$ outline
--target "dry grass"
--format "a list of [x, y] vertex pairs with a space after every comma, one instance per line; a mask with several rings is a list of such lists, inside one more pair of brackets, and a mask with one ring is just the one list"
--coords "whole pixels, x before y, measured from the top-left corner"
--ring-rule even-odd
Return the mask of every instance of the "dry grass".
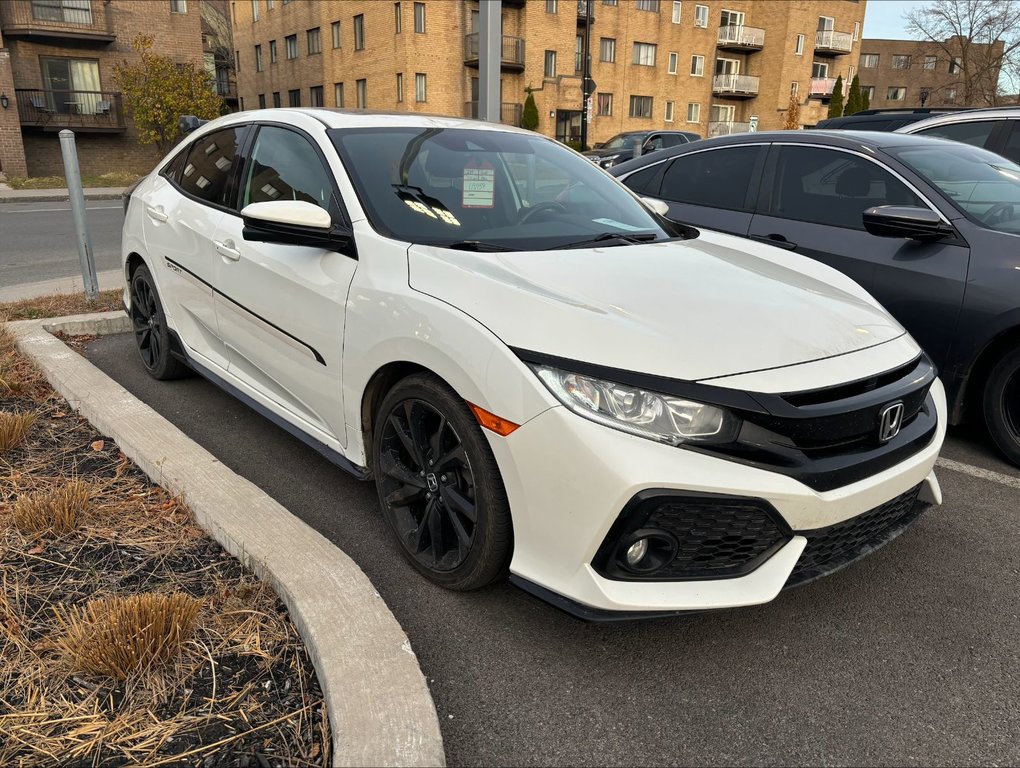
[[78, 480], [72, 480], [53, 489], [18, 496], [13, 508], [13, 521], [18, 531], [27, 536], [54, 535], [58, 536], [63, 535], [75, 529], [88, 509], [92, 499], [98, 490], [94, 484]]
[[0, 454], [8, 452], [21, 445], [30, 430], [38, 418], [38, 414], [34, 412], [24, 412], [14, 413], [0, 410]]
[[[84, 187], [125, 187], [131, 185], [141, 177], [137, 174], [122, 172], [109, 172], [104, 174], [94, 175], [82, 175], [82, 182]], [[49, 189], [66, 188], [67, 184], [65, 178], [61, 176], [46, 176], [44, 177], [9, 177], [6, 183], [14, 189]]]
[[167, 595], [148, 593], [90, 601], [85, 606], [53, 607], [56, 618], [65, 633], [56, 643], [68, 656], [75, 671], [91, 676], [105, 676], [124, 681], [134, 675], [168, 663], [179, 656], [183, 644], [191, 638], [202, 601], [178, 592]]
[[88, 300], [83, 293], [53, 295], [0, 304], [0, 322], [47, 318], [96, 312], [110, 311], [122, 309], [123, 290], [119, 289], [100, 291], [95, 300]]

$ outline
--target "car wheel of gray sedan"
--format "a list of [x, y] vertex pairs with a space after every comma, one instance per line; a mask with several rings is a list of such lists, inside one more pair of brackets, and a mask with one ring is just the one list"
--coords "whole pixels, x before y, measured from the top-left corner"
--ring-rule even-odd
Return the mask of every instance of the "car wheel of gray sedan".
[[482, 587], [506, 574], [513, 545], [509, 506], [498, 468], [481, 429], [465, 402], [444, 382], [431, 374], [415, 374], [399, 382], [385, 397], [378, 412], [374, 432], [374, 474], [383, 515], [412, 565], [432, 581], [451, 590], [468, 590]]
[[132, 328], [137, 348], [144, 367], [148, 374], [158, 380], [166, 380], [178, 378], [188, 375], [190, 371], [187, 366], [171, 354], [170, 335], [162, 305], [148, 266], [142, 265], [135, 270], [131, 280], [131, 316]]
[[989, 433], [998, 447], [1012, 463], [1020, 466], [1020, 349], [1014, 349], [1002, 357], [992, 369], [985, 387], [983, 408], [985, 420]]

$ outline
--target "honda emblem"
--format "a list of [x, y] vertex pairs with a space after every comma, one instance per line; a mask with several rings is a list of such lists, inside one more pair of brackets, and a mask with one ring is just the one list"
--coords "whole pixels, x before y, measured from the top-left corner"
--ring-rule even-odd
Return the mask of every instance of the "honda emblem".
[[894, 438], [900, 431], [902, 423], [904, 407], [902, 402], [897, 402], [887, 406], [880, 412], [879, 427], [879, 439], [880, 443], [885, 443]]

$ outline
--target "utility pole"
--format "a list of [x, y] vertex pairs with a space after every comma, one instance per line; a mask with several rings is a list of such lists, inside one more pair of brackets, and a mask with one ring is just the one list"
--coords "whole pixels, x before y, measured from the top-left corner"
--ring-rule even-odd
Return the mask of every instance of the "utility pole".
[[500, 84], [502, 39], [501, 16], [501, 0], [479, 0], [479, 88], [478, 119], [500, 123]]
[[593, 0], [578, 0], [584, 3], [584, 13], [585, 17], [582, 52], [582, 100], [580, 137], [581, 143], [581, 152], [588, 148], [588, 135], [589, 101], [594, 91], [594, 83], [591, 79], [590, 54], [591, 7]]

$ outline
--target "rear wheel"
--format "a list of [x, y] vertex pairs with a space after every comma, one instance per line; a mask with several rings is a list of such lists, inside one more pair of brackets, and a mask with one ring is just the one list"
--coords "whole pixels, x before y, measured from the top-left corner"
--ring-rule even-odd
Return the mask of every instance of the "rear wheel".
[[383, 515], [412, 565], [432, 581], [453, 590], [469, 590], [484, 586], [506, 574], [512, 548], [512, 528], [505, 490], [493, 455], [480, 428], [464, 401], [445, 383], [430, 374], [415, 374], [399, 382], [385, 397], [377, 414], [374, 433], [374, 472]]
[[179, 378], [189, 373], [187, 366], [171, 354], [170, 336], [162, 306], [151, 274], [147, 266], [141, 265], [133, 273], [131, 281], [131, 314], [132, 328], [136, 344], [142, 363], [149, 375], [158, 380], [165, 380]]
[[1002, 453], [1013, 463], [1020, 466], [1020, 347], [1007, 353], [995, 364], [990, 373], [984, 390], [983, 405], [984, 416], [987, 428], [993, 440]]

